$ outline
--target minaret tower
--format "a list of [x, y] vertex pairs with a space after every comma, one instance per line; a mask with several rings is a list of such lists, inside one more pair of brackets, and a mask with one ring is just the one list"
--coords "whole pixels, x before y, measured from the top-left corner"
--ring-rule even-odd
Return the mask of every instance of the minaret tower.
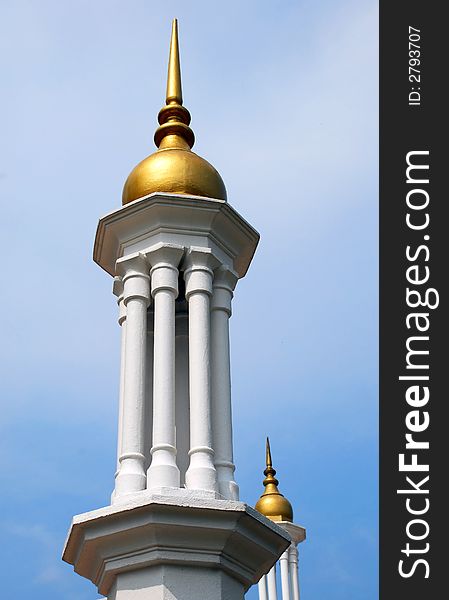
[[[299, 600], [298, 559], [298, 544], [306, 539], [306, 532], [304, 528], [293, 523], [293, 510], [290, 502], [278, 490], [279, 481], [275, 478], [276, 472], [272, 465], [272, 460], [269, 440], [267, 437], [266, 446], [266, 468], [264, 472], [265, 478], [263, 482], [265, 489], [255, 506], [256, 510], [283, 528], [289, 535], [292, 541], [289, 547], [283, 552], [277, 565], [273, 566], [268, 573], [259, 580], [259, 600], [284, 600]], [[277, 567], [280, 571], [280, 586], [278, 586], [276, 574]], [[278, 587], [280, 587], [280, 595], [278, 595]]]
[[218, 172], [208, 162], [191, 151], [194, 141], [189, 112], [183, 105], [176, 19], [172, 27], [166, 101], [158, 116], [159, 125], [154, 136], [157, 150], [134, 168], [125, 183], [121, 207], [99, 220], [94, 249], [94, 260], [114, 279], [113, 290], [118, 300], [121, 335], [121, 361], [118, 428], [117, 467], [111, 505], [74, 517], [62, 558], [74, 566], [76, 572], [92, 581], [107, 600], [242, 600], [244, 592], [268, 571], [291, 542], [285, 530], [239, 500], [234, 475], [231, 411], [229, 328], [232, 297], [237, 281], [246, 275], [260, 236], [227, 201], [225, 186]]

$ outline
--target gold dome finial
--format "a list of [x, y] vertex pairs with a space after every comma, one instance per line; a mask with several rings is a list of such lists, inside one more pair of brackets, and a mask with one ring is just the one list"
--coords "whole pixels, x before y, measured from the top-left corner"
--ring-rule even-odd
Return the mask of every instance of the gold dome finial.
[[265, 478], [263, 482], [265, 489], [255, 506], [260, 513], [274, 521], [293, 521], [293, 510], [290, 503], [279, 491], [278, 487], [279, 481], [275, 478], [276, 472], [272, 465], [272, 459], [269, 439], [267, 436], [266, 445], [266, 468], [264, 471]]
[[183, 105], [177, 19], [174, 19], [172, 25], [165, 105], [158, 114], [159, 126], [154, 135], [154, 140], [158, 150], [138, 164], [129, 175], [124, 187], [122, 201], [124, 205], [132, 201], [155, 192], [175, 193], [227, 200], [225, 186], [218, 172], [208, 162], [191, 151], [195, 140], [194, 133], [189, 126], [191, 118], [190, 113]]
[[169, 59], [167, 83], [166, 98], [166, 104], [176, 103], [182, 105], [183, 100], [182, 97], [181, 74], [179, 53], [178, 30], [178, 25], [176, 17], [172, 23], [172, 28]]
[[191, 118], [189, 111], [183, 106], [179, 49], [177, 19], [174, 19], [172, 25], [167, 81], [166, 96], [166, 104], [159, 112], [158, 119], [160, 126], [155, 132], [154, 141], [159, 148], [177, 148], [188, 149], [192, 148], [195, 139], [193, 132], [189, 126]]

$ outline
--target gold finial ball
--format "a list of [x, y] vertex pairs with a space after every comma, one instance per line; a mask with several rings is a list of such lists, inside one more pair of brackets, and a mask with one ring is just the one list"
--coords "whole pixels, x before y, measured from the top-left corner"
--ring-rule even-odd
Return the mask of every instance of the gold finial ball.
[[226, 188], [220, 174], [212, 165], [189, 149], [170, 147], [172, 148], [162, 148], [143, 160], [132, 170], [125, 183], [122, 198], [123, 205], [155, 192], [172, 193], [211, 198], [223, 200], [227, 200]]
[[275, 522], [284, 521], [293, 522], [293, 511], [291, 503], [282, 494], [278, 493], [266, 493], [262, 495], [256, 504], [255, 509], [268, 518]]

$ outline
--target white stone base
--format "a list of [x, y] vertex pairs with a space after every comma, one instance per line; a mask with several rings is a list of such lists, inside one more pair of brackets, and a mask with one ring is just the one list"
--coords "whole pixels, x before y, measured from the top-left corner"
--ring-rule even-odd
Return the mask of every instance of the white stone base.
[[189, 495], [170, 496], [147, 493], [132, 494], [127, 503], [122, 502], [74, 517], [63, 553], [63, 560], [73, 565], [76, 572], [90, 580], [97, 586], [99, 593], [111, 600], [242, 600], [244, 592], [267, 572], [291, 542], [290, 536], [281, 528], [244, 503]]
[[217, 569], [188, 567], [175, 565], [160, 565], [140, 570], [136, 572], [124, 573], [118, 575], [107, 597], [108, 600], [197, 600], [215, 598], [239, 600], [243, 600], [245, 591], [243, 584], [226, 573]]
[[152, 502], [161, 502], [165, 503], [179, 500], [183, 502], [196, 501], [204, 499], [212, 499], [223, 500], [223, 497], [217, 492], [206, 490], [190, 490], [186, 488], [174, 487], [158, 487], [119, 496], [115, 496], [113, 504], [130, 505], [140, 505]]

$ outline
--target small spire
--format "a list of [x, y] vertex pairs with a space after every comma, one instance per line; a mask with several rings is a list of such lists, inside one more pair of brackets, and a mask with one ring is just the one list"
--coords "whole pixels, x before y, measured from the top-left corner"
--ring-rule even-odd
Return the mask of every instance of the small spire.
[[271, 450], [270, 447], [269, 437], [267, 435], [266, 442], [266, 465], [267, 469], [272, 466]]
[[194, 145], [194, 134], [189, 126], [191, 118], [189, 111], [182, 104], [183, 100], [182, 93], [177, 19], [174, 19], [172, 25], [167, 81], [166, 96], [166, 105], [159, 111], [158, 120], [160, 125], [156, 131], [154, 137], [155, 145], [162, 149], [174, 148], [189, 149]]
[[275, 476], [276, 472], [272, 465], [272, 459], [269, 439], [267, 436], [266, 443], [266, 468], [264, 471], [265, 478], [263, 484], [265, 488], [255, 507], [256, 509], [267, 517], [274, 521], [293, 521], [293, 511], [290, 503], [280, 492], [278, 488], [279, 482]]
[[279, 481], [275, 478], [276, 470], [272, 466], [272, 461], [270, 445], [269, 439], [267, 436], [266, 441], [266, 469], [264, 470], [264, 474], [266, 477], [263, 482], [265, 488], [264, 494], [270, 493], [275, 494], [280, 494], [280, 493], [277, 487], [279, 485]]
[[178, 37], [178, 23], [176, 17], [172, 23], [172, 28], [169, 59], [166, 96], [166, 104], [177, 104], [182, 105], [183, 100], [182, 97], [181, 72], [180, 67], [179, 48]]

